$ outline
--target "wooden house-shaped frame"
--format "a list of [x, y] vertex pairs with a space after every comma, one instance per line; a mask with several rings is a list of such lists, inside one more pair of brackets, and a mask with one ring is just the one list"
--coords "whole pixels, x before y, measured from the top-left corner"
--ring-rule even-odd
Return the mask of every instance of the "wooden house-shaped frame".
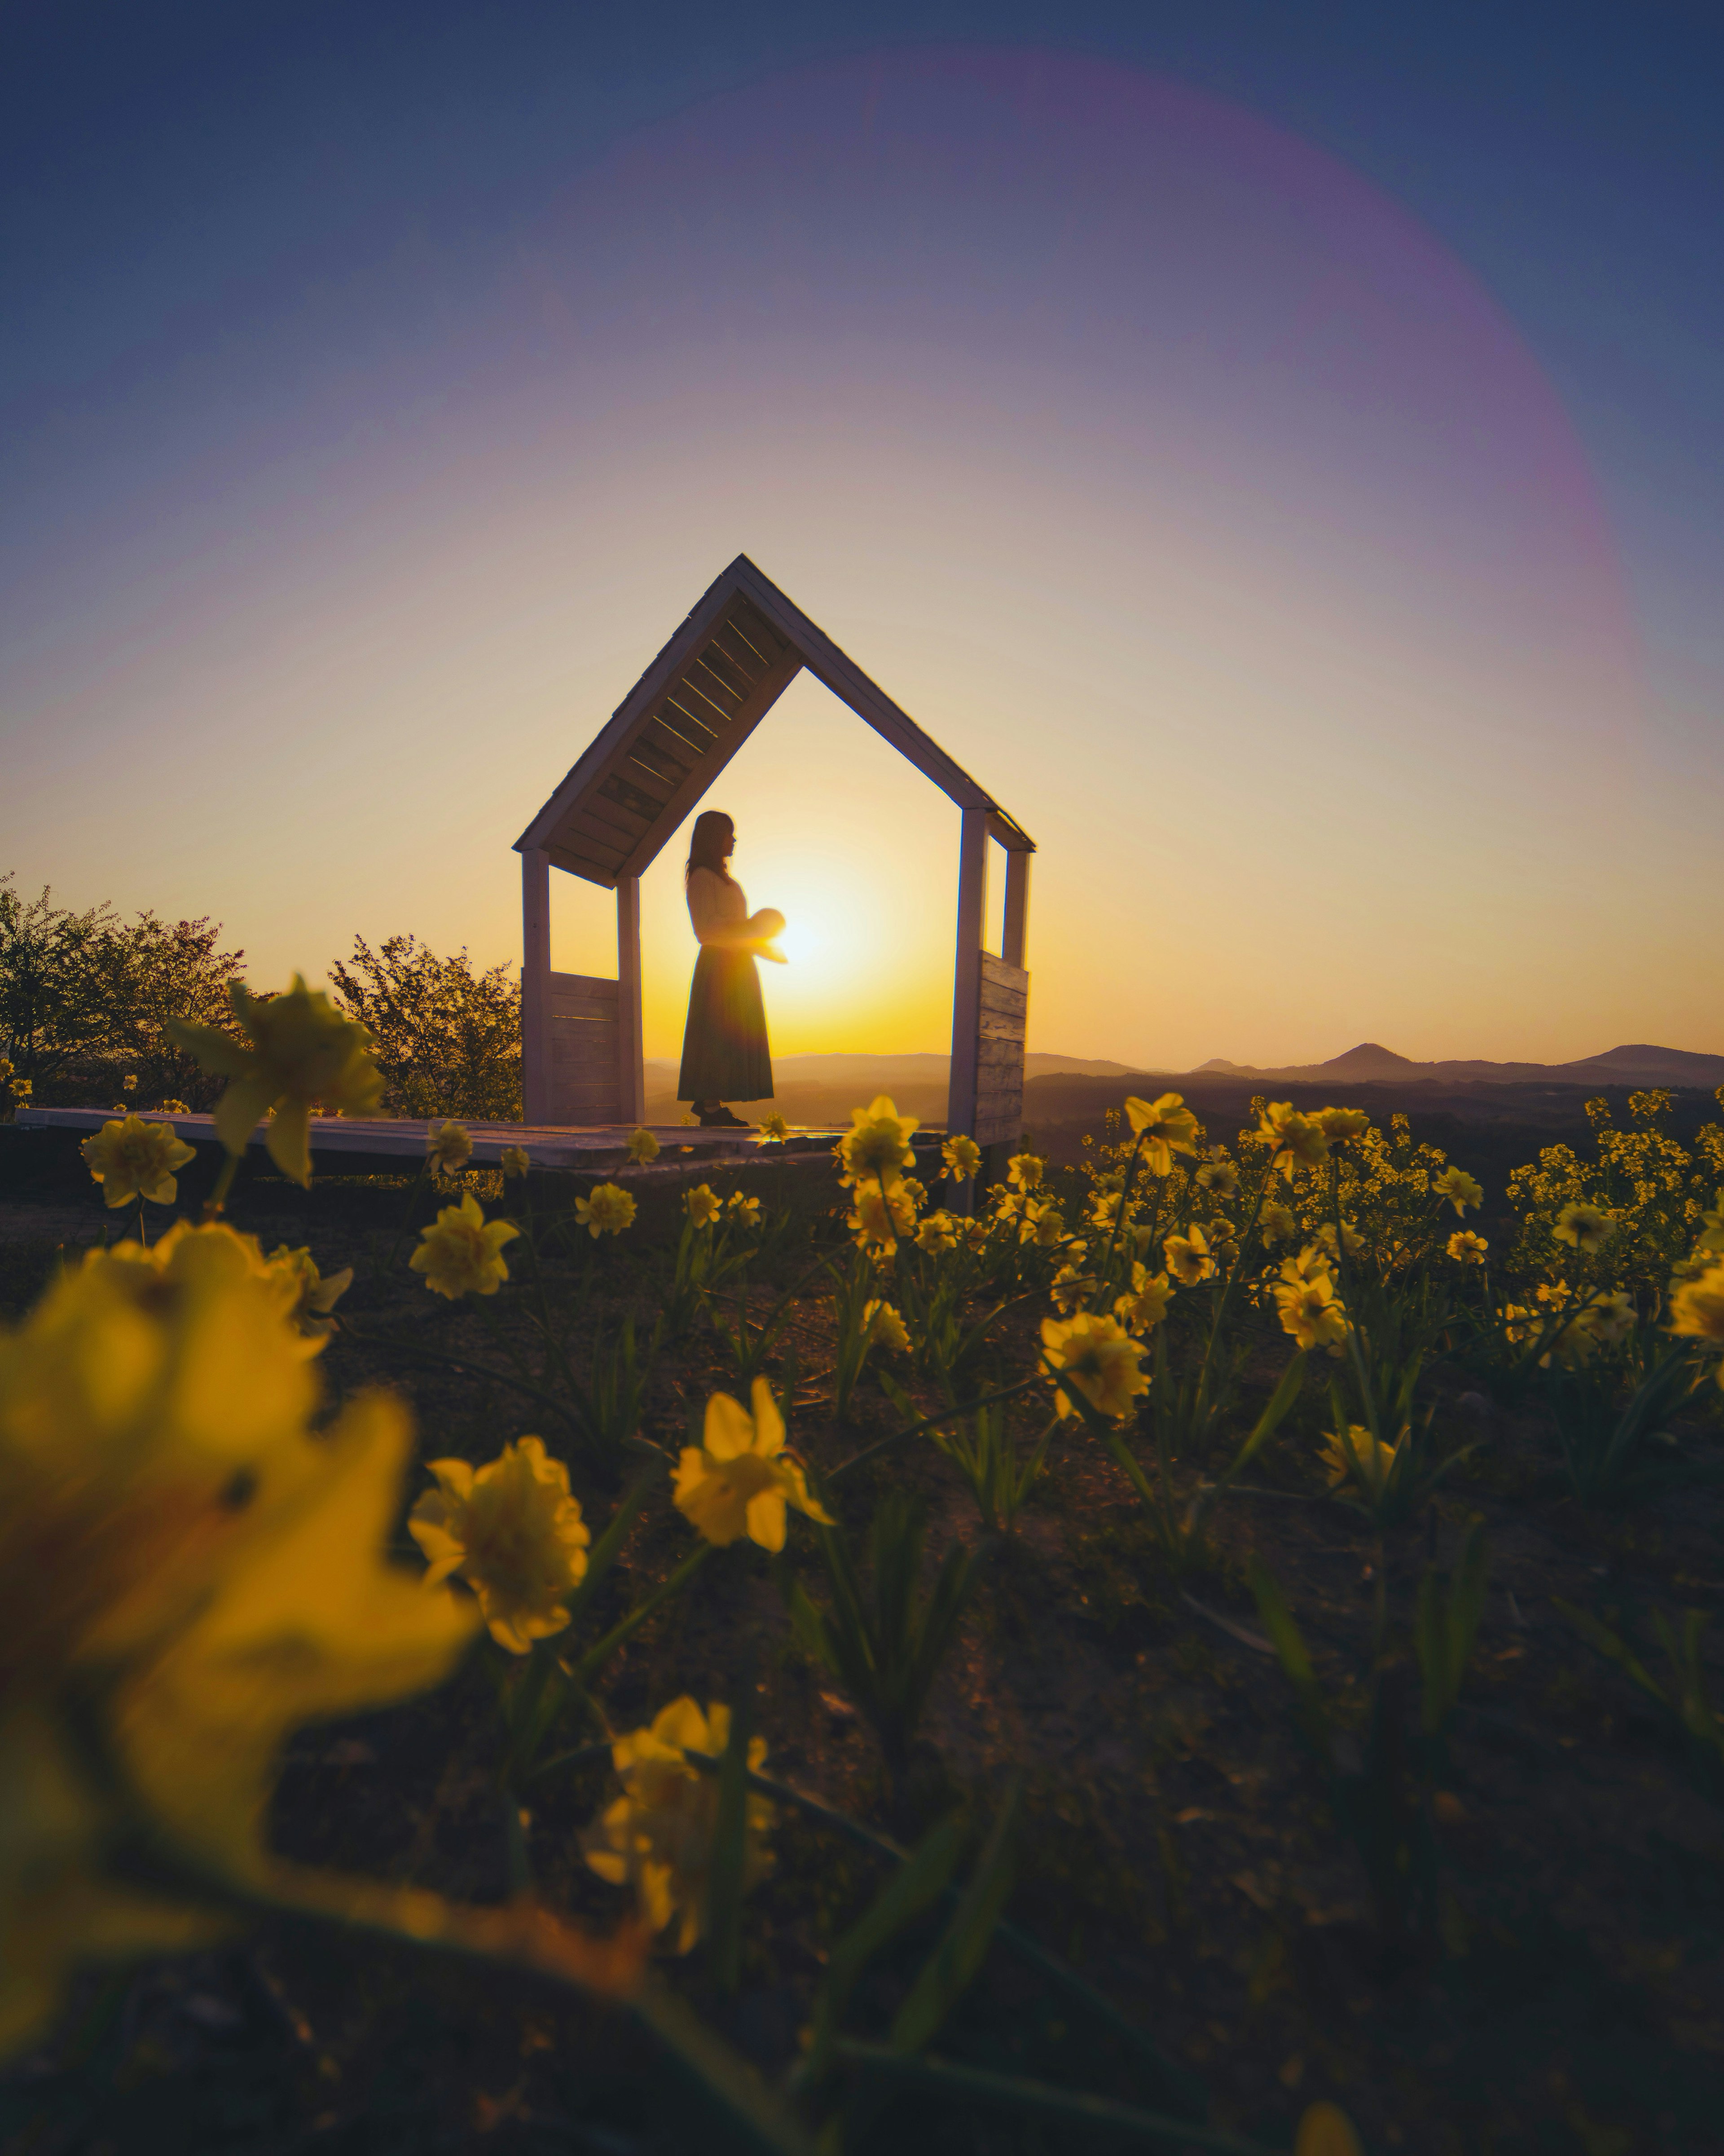
[[[1020, 1135], [1029, 974], [1025, 968], [1030, 839], [1018, 824], [745, 556], [739, 556], [711, 586], [516, 844], [523, 863], [522, 1019], [526, 1122], [545, 1126], [634, 1125], [645, 1115], [640, 987], [639, 877], [803, 666], [961, 808], [956, 970], [947, 1126], [986, 1146]], [[615, 980], [555, 972], [550, 963], [549, 872], [553, 866], [617, 892], [618, 969]], [[983, 949], [989, 838], [1007, 852], [1001, 952]]]

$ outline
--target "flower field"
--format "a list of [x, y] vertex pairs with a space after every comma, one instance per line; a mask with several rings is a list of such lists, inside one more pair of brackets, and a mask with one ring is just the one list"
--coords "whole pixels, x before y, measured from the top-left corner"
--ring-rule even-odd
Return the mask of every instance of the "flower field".
[[[518, 1159], [480, 1172], [459, 1122], [436, 1128], [417, 1179], [313, 1183], [305, 1137], [311, 1106], [376, 1101], [366, 1031], [299, 984], [180, 1041], [219, 1081], [227, 1165], [202, 1209], [182, 1200], [190, 1152], [141, 1106], [85, 1144], [83, 1199], [106, 1241], [64, 1265], [16, 1253], [0, 1364], [3, 1640], [0, 2148], [49, 2151], [1211, 2150], [1630, 2156], [1723, 2147], [1724, 1693], [1706, 1617], [1719, 1602], [1724, 1288], [1724, 1122], [1671, 1137], [1669, 1096], [1644, 1092], [1490, 1192], [1403, 1123], [1262, 1100], [1240, 1129], [1207, 1129], [1178, 1096], [1124, 1100], [1071, 1165], [926, 1138], [885, 1098], [859, 1108], [831, 1164], [761, 1163], [698, 1181], [638, 1132], [634, 1177], [562, 1190]], [[279, 1181], [253, 1179], [241, 1157], [264, 1116]]]

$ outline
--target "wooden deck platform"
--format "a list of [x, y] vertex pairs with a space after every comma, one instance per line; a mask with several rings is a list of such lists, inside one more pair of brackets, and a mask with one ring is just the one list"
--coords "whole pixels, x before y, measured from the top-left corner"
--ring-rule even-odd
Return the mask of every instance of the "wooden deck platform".
[[[706, 1165], [762, 1163], [829, 1152], [839, 1133], [835, 1129], [793, 1128], [783, 1142], [762, 1142], [757, 1132], [649, 1125], [662, 1149], [659, 1161], [646, 1169], [629, 1162], [626, 1146], [634, 1126], [543, 1127], [465, 1122], [473, 1145], [472, 1165], [498, 1167], [505, 1147], [523, 1147], [534, 1170], [617, 1173], [636, 1176], [682, 1173]], [[314, 1173], [413, 1171], [424, 1158], [428, 1132], [444, 1119], [314, 1117], [310, 1128]], [[14, 1119], [18, 1128], [90, 1134], [115, 1118], [113, 1109], [20, 1106]], [[140, 1110], [148, 1122], [169, 1123], [185, 1142], [207, 1147], [217, 1143], [212, 1116]], [[260, 1124], [252, 1135], [251, 1146], [263, 1147], [266, 1126]]]

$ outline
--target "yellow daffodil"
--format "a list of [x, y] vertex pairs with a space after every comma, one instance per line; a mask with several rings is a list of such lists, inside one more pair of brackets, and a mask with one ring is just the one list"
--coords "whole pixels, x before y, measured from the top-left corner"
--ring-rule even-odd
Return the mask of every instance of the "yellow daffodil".
[[511, 1653], [526, 1654], [536, 1639], [551, 1636], [568, 1625], [570, 1614], [564, 1599], [586, 1575], [590, 1537], [578, 1501], [571, 1495], [567, 1466], [547, 1456], [541, 1439], [529, 1435], [506, 1447], [496, 1460], [477, 1470], [458, 1458], [428, 1463], [439, 1486], [421, 1495], [409, 1515], [408, 1528], [428, 1560], [428, 1588], [457, 1576], [472, 1589], [493, 1639]]
[[698, 1229], [710, 1226], [719, 1218], [722, 1209], [721, 1201], [708, 1185], [703, 1183], [685, 1193], [684, 1205], [688, 1220]]
[[511, 1146], [504, 1148], [500, 1156], [500, 1164], [505, 1178], [522, 1179], [528, 1174], [531, 1165], [529, 1153], [525, 1147]]
[[0, 1084], [5, 1084], [12, 1079], [16, 1066], [9, 1058], [0, 1056]]
[[932, 1256], [942, 1255], [957, 1247], [957, 1237], [956, 1224], [952, 1215], [944, 1210], [938, 1210], [927, 1215], [917, 1227], [916, 1239], [918, 1247]]
[[889, 1257], [895, 1252], [899, 1232], [910, 1233], [913, 1220], [903, 1217], [878, 1183], [859, 1185], [855, 1190], [855, 1204], [846, 1221], [859, 1247]]
[[1269, 1142], [1284, 1177], [1290, 1180], [1297, 1166], [1316, 1167], [1328, 1156], [1329, 1141], [1320, 1121], [1295, 1110], [1290, 1103], [1271, 1103], [1264, 1110], [1259, 1136]]
[[1046, 1162], [1042, 1158], [1027, 1151], [1010, 1157], [1008, 1164], [1008, 1182], [1013, 1186], [1026, 1191], [1039, 1188], [1043, 1181]]
[[1238, 1230], [1236, 1224], [1225, 1216], [1218, 1215], [1212, 1218], [1207, 1224], [1207, 1233], [1211, 1247], [1218, 1257], [1229, 1258], [1232, 1255], [1224, 1247], [1237, 1240]]
[[1063, 1316], [1071, 1316], [1096, 1286], [1095, 1276], [1084, 1273], [1079, 1265], [1067, 1262], [1056, 1271], [1049, 1290], [1054, 1308]]
[[864, 1330], [871, 1344], [890, 1352], [904, 1353], [910, 1352], [911, 1342], [902, 1316], [894, 1305], [883, 1300], [871, 1299], [865, 1303], [864, 1312]]
[[457, 1204], [440, 1209], [434, 1224], [422, 1229], [420, 1245], [409, 1259], [411, 1268], [425, 1275], [428, 1288], [452, 1300], [470, 1293], [494, 1295], [508, 1276], [507, 1267], [500, 1254], [503, 1246], [519, 1235], [519, 1228], [504, 1219], [486, 1224], [481, 1208], [469, 1190]]
[[[124, 1242], [64, 1271], [21, 1326], [0, 1336], [0, 1915], [8, 1942], [0, 1981], [0, 2045], [23, 2041], [50, 2016], [74, 1958], [185, 1945], [205, 1928], [203, 1917], [105, 1877], [105, 1849], [143, 1831], [210, 1871], [251, 1882], [269, 1874], [262, 1829], [284, 1738], [297, 1724], [386, 1704], [440, 1678], [471, 1634], [473, 1619], [385, 1561], [410, 1434], [403, 1410], [386, 1395], [356, 1399], [331, 1427], [314, 1431], [316, 1342], [292, 1323], [290, 1286], [249, 1236], [180, 1223], [152, 1249]], [[62, 1738], [74, 1710], [81, 1735], [74, 1746]]]
[[242, 1155], [259, 1118], [274, 1109], [265, 1142], [271, 1158], [282, 1173], [305, 1187], [310, 1183], [309, 1122], [313, 1105], [352, 1116], [375, 1114], [380, 1106], [382, 1080], [368, 1052], [372, 1038], [365, 1026], [341, 1016], [322, 993], [311, 992], [297, 973], [290, 992], [269, 999], [254, 998], [240, 981], [229, 983], [229, 994], [235, 1016], [250, 1040], [249, 1048], [209, 1026], [170, 1019], [167, 1031], [204, 1068], [231, 1080], [215, 1109], [215, 1129], [228, 1152]]
[[1267, 1245], [1290, 1239], [1297, 1233], [1297, 1219], [1289, 1207], [1277, 1201], [1271, 1201], [1263, 1205], [1259, 1218], [1259, 1229], [1264, 1242]]
[[575, 1210], [577, 1224], [587, 1228], [593, 1240], [606, 1232], [617, 1236], [631, 1226], [636, 1216], [637, 1206], [633, 1196], [613, 1182], [598, 1184], [587, 1195], [577, 1198]]
[[752, 1414], [731, 1396], [716, 1392], [707, 1401], [702, 1446], [683, 1448], [675, 1483], [675, 1503], [706, 1540], [723, 1548], [746, 1536], [759, 1546], [776, 1553], [784, 1547], [787, 1504], [824, 1525], [834, 1522], [808, 1491], [803, 1468], [785, 1449], [785, 1425], [768, 1381], [757, 1377], [752, 1389]]
[[1477, 1209], [1482, 1202], [1482, 1188], [1475, 1179], [1457, 1166], [1451, 1166], [1434, 1179], [1431, 1186], [1433, 1192], [1450, 1204], [1458, 1217], [1464, 1217], [1468, 1207]]
[[1172, 1283], [1165, 1272], [1151, 1276], [1143, 1264], [1133, 1263], [1131, 1291], [1117, 1298], [1114, 1306], [1116, 1314], [1135, 1335], [1150, 1332], [1165, 1317], [1174, 1293]]
[[[1671, 1329], [1675, 1334], [1701, 1339], [1713, 1348], [1724, 1349], [1724, 1264], [1712, 1266], [1675, 1290], [1670, 1298]], [[1724, 1363], [1721, 1363], [1717, 1382], [1724, 1387]]]
[[631, 1163], [639, 1165], [650, 1164], [659, 1158], [661, 1146], [652, 1131], [644, 1127], [639, 1127], [631, 1132], [626, 1145], [627, 1155]]
[[162, 1101], [159, 1112], [172, 1115], [190, 1115], [192, 1111], [185, 1102], [176, 1098], [169, 1098]]
[[288, 1312], [307, 1332], [326, 1333], [334, 1329], [331, 1313], [351, 1283], [354, 1270], [351, 1265], [326, 1276], [321, 1274], [307, 1246], [292, 1250], [284, 1244], [271, 1253], [266, 1263], [272, 1271], [291, 1284], [292, 1299]]
[[1483, 1265], [1489, 1247], [1487, 1240], [1474, 1232], [1461, 1230], [1451, 1235], [1445, 1245], [1447, 1254], [1456, 1261], [1469, 1265]]
[[1353, 1476], [1374, 1502], [1383, 1495], [1406, 1434], [1393, 1446], [1374, 1439], [1367, 1427], [1350, 1424], [1344, 1435], [1326, 1433], [1319, 1455], [1326, 1469], [1331, 1488], [1338, 1487]]
[[427, 1137], [427, 1162], [432, 1173], [451, 1179], [464, 1169], [473, 1154], [473, 1142], [469, 1133], [463, 1124], [450, 1119], [429, 1130]]
[[1505, 1337], [1511, 1344], [1521, 1344], [1532, 1338], [1537, 1328], [1533, 1313], [1529, 1308], [1512, 1304], [1504, 1305], [1501, 1316], [1505, 1322]]
[[1128, 1096], [1124, 1104], [1126, 1116], [1134, 1133], [1142, 1142], [1142, 1158], [1147, 1170], [1159, 1178], [1171, 1174], [1175, 1152], [1193, 1155], [1197, 1151], [1198, 1124], [1194, 1113], [1184, 1106], [1182, 1096], [1169, 1091], [1151, 1103], [1136, 1096]]
[[[1101, 1413], [1118, 1419], [1131, 1414], [1134, 1399], [1148, 1389], [1149, 1380], [1141, 1367], [1144, 1349], [1116, 1318], [1081, 1312], [1065, 1322], [1044, 1318], [1041, 1328], [1044, 1359], [1059, 1377], [1074, 1387]], [[1063, 1385], [1055, 1396], [1057, 1414], [1063, 1418], [1076, 1412]]]
[[140, 1196], [156, 1204], [172, 1204], [177, 1195], [176, 1171], [193, 1159], [196, 1148], [179, 1140], [170, 1125], [146, 1122], [134, 1113], [106, 1123], [100, 1132], [82, 1142], [80, 1151], [95, 1179], [102, 1184], [105, 1204], [113, 1209]]
[[1238, 1169], [1229, 1159], [1218, 1158], [1211, 1160], [1197, 1171], [1196, 1182], [1218, 1198], [1224, 1199], [1235, 1195], [1240, 1187]]
[[1309, 2105], [1301, 2115], [1296, 2136], [1294, 2156], [1364, 2156], [1362, 2144], [1347, 2115], [1337, 2105], [1326, 2100]]
[[[1365, 1249], [1365, 1239], [1348, 1222], [1342, 1220], [1339, 1246], [1349, 1258], [1360, 1255]], [[1325, 1221], [1317, 1230], [1317, 1242], [1331, 1264], [1337, 1260], [1338, 1254], [1335, 1226], [1333, 1221]]]
[[1321, 1348], [1337, 1357], [1347, 1337], [1345, 1309], [1336, 1296], [1329, 1275], [1321, 1272], [1276, 1281], [1272, 1288], [1281, 1327], [1302, 1350], [1311, 1351]]
[[1119, 1220], [1123, 1200], [1122, 1194], [1118, 1192], [1099, 1192], [1092, 1199], [1090, 1214], [1090, 1224], [1100, 1232], [1111, 1232]]
[[783, 1142], [789, 1136], [789, 1128], [782, 1114], [773, 1111], [762, 1117], [758, 1127], [758, 1137], [760, 1142]]
[[1182, 1285], [1194, 1285], [1215, 1276], [1219, 1269], [1203, 1228], [1193, 1222], [1186, 1235], [1174, 1235], [1164, 1239], [1163, 1248], [1167, 1270]]
[[1331, 1144], [1365, 1135], [1370, 1127], [1369, 1114], [1364, 1110], [1329, 1106], [1318, 1111], [1315, 1120]]
[[757, 1228], [760, 1221], [761, 1201], [757, 1196], [746, 1194], [739, 1190], [731, 1193], [726, 1204], [726, 1214], [733, 1222], [749, 1229]]
[[1614, 1223], [1609, 1214], [1593, 1204], [1576, 1202], [1562, 1207], [1552, 1232], [1557, 1240], [1568, 1243], [1583, 1254], [1593, 1255], [1600, 1250], [1613, 1232]]
[[1624, 1291], [1616, 1290], [1590, 1303], [1584, 1313], [1584, 1323], [1601, 1345], [1619, 1346], [1633, 1332], [1639, 1316], [1633, 1296]]
[[135, 1093], [138, 1087], [139, 1081], [136, 1074], [127, 1074], [122, 1078], [121, 1089], [124, 1093], [130, 1095]]
[[948, 1176], [957, 1181], [967, 1180], [974, 1176], [982, 1164], [982, 1150], [971, 1137], [960, 1134], [947, 1138], [942, 1148], [942, 1161]]
[[[613, 1761], [623, 1790], [582, 1838], [586, 1861], [593, 1872], [613, 1884], [633, 1886], [643, 1919], [654, 1933], [668, 1933], [673, 1951], [686, 1953], [700, 1938], [718, 1814], [720, 1779], [690, 1765], [688, 1752], [719, 1758], [729, 1743], [731, 1717], [728, 1707], [713, 1703], [704, 1717], [694, 1698], [685, 1696], [662, 1711], [649, 1726], [621, 1738], [613, 1747]], [[774, 1815], [766, 1800], [751, 1793], [745, 1798], [744, 1887], [752, 1886], [771, 1868], [771, 1856], [764, 1843]], [[767, 1758], [766, 1740], [755, 1736], [748, 1743], [747, 1767], [757, 1774]]]
[[843, 1171], [841, 1180], [851, 1184], [872, 1180], [885, 1187], [895, 1183], [902, 1170], [914, 1164], [914, 1152], [909, 1142], [911, 1134], [920, 1127], [918, 1118], [900, 1115], [890, 1098], [881, 1094], [867, 1107], [853, 1110], [853, 1129], [841, 1138], [837, 1149]]
[[1052, 1200], [1037, 1201], [1032, 1199], [1026, 1202], [1020, 1224], [1020, 1240], [1044, 1249], [1057, 1247], [1065, 1238], [1065, 1228], [1063, 1214]]
[[8, 1082], [11, 1091], [17, 1101], [27, 1101], [33, 1096], [33, 1081], [28, 1078], [13, 1077]]

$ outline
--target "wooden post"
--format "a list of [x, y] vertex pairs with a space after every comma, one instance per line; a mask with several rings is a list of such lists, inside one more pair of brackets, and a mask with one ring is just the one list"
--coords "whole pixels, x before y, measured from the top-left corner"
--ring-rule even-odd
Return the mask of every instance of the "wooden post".
[[984, 931], [989, 828], [986, 809], [962, 810], [953, 1019], [947, 1112], [948, 1135], [972, 1134], [975, 1122], [983, 937]]
[[617, 885], [618, 970], [617, 1094], [621, 1119], [638, 1125], [644, 1122], [645, 1114], [641, 982], [640, 887], [639, 877], [623, 877]]
[[521, 1022], [523, 1058], [523, 1113], [527, 1124], [548, 1124], [553, 1113], [552, 1075], [549, 854], [540, 849], [527, 849], [522, 854], [523, 904], [523, 952], [521, 977]]
[[1004, 896], [1002, 959], [1019, 968], [1026, 968], [1028, 907], [1031, 855], [1027, 850], [1013, 850], [1008, 852]]

